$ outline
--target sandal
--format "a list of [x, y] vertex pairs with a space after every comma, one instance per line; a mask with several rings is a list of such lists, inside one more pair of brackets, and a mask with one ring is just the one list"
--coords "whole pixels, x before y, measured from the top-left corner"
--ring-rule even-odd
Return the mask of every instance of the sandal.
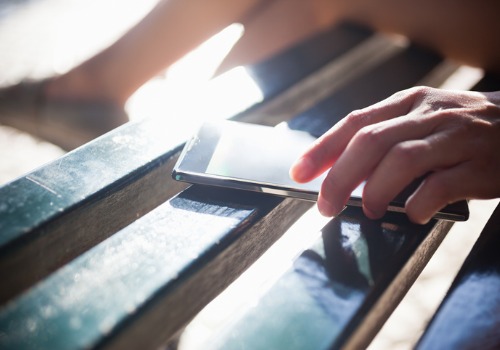
[[48, 141], [68, 151], [80, 146], [109, 131], [125, 123], [129, 120], [125, 110], [109, 103], [100, 102], [62, 101], [50, 101], [45, 99], [43, 93], [45, 85], [51, 80], [47, 79], [34, 82], [26, 81], [0, 90], [0, 124], [6, 125], [24, 131], [37, 137]]

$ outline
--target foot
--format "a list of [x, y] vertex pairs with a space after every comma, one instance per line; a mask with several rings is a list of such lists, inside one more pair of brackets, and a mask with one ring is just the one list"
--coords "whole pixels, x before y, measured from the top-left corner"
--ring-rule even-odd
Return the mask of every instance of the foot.
[[34, 82], [23, 82], [7, 88], [0, 89], [0, 124], [7, 125], [24, 131], [53, 143], [67, 150], [73, 149], [127, 122], [128, 118], [122, 105], [113, 102], [96, 99], [71, 97], [69, 93], [58, 95], [53, 88], [57, 78]]

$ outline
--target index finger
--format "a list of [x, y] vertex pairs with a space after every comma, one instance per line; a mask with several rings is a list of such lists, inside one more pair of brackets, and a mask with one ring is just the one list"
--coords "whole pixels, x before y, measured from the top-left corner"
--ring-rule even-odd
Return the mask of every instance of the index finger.
[[290, 176], [294, 180], [301, 183], [310, 181], [322, 174], [333, 165], [345, 149], [350, 141], [357, 132], [364, 127], [386, 120], [391, 119], [405, 115], [411, 110], [419, 93], [415, 88], [397, 93], [386, 99], [371, 106], [359, 110], [353, 111], [318, 139], [308, 150], [304, 152], [292, 166], [290, 170]]

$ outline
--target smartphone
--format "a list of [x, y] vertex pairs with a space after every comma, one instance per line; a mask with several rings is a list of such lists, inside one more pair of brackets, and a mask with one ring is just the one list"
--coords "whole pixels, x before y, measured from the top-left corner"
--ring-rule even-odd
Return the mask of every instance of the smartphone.
[[[317, 200], [322, 181], [325, 177], [326, 173], [311, 182], [305, 183], [298, 183], [292, 180], [289, 175], [289, 169], [294, 162], [311, 144], [316, 138], [307, 132], [289, 129], [284, 123], [274, 127], [234, 121], [224, 120], [204, 123], [190, 140], [186, 144], [173, 170], [172, 177], [176, 180], [196, 184], [216, 186], [267, 193], [287, 197], [292, 197], [312, 201]], [[457, 221], [464, 221], [468, 219], [469, 212], [467, 202], [463, 201], [449, 205], [434, 215], [436, 218]], [[394, 199], [389, 206], [388, 211], [404, 212], [404, 206], [406, 199], [419, 183], [414, 183]], [[347, 205], [361, 206], [362, 194], [364, 182], [353, 191]]]

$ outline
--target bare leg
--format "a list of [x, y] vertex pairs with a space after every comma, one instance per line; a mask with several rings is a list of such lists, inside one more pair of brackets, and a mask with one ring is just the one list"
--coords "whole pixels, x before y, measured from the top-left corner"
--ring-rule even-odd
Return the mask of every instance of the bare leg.
[[49, 98], [58, 98], [105, 101], [119, 105], [123, 105], [131, 94], [147, 81], [208, 38], [230, 24], [240, 19], [263, 0], [219, 0], [215, 1], [203, 0], [164, 0], [159, 3], [146, 17], [111, 46], [69, 72], [51, 82], [47, 87], [46, 93]]
[[196, 0], [162, 0], [147, 16], [112, 45], [72, 70], [50, 82], [47, 88], [46, 93], [49, 99], [72, 99], [109, 102], [122, 106], [133, 92], [159, 72], [163, 70], [201, 43], [225, 27], [235, 22], [243, 23], [245, 27], [245, 36], [225, 61], [221, 70], [261, 60], [294, 43], [330, 25], [342, 14], [345, 0]]
[[246, 28], [245, 35], [225, 61], [222, 70], [241, 64], [262, 59], [334, 23], [340, 18], [354, 20], [379, 30], [405, 35], [446, 55], [462, 62], [500, 72], [500, 22], [495, 18], [500, 9], [500, 2], [488, 0], [478, 2], [445, 0], [436, 2], [432, 0], [413, 1], [387, 0], [258, 0], [163, 0], [145, 18], [114, 44], [48, 86], [48, 97], [63, 97], [105, 101], [123, 105], [132, 93], [161, 70], [166, 68], [189, 51], [229, 24], [239, 21], [243, 22]]
[[380, 31], [394, 33], [406, 36], [418, 43], [425, 45], [458, 62], [480, 67], [500, 73], [500, 22], [497, 17], [500, 12], [500, 2], [493, 0], [475, 2], [464, 0], [455, 1], [451, 0], [435, 1], [431, 0], [413, 1], [389, 0], [313, 0], [308, 2], [301, 0], [276, 0], [269, 8], [269, 10], [251, 18], [245, 23], [245, 35], [227, 58], [224, 64], [228, 66], [261, 58], [332, 24], [341, 19], [355, 21]]

